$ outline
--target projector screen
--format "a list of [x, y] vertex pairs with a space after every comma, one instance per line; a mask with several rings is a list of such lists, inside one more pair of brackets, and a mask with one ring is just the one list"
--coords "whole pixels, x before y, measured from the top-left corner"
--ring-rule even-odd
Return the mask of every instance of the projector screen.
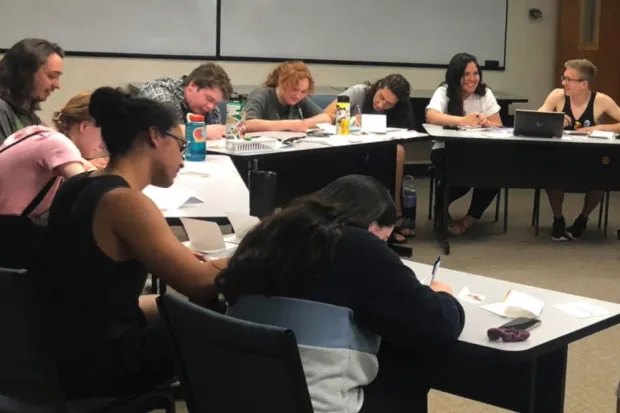
[[15, 0], [10, 0], [2, 9], [0, 16], [0, 30], [1, 48], [7, 49], [21, 39], [34, 37], [43, 38], [59, 44], [64, 50], [72, 52], [122, 54], [205, 56], [216, 56], [217, 0]]
[[446, 65], [454, 54], [464, 52], [474, 54], [483, 65], [488, 61], [496, 61], [495, 66], [504, 68], [507, 10], [507, 0], [263, 0], [221, 0], [220, 54], [223, 58], [292, 59], [424, 65]]

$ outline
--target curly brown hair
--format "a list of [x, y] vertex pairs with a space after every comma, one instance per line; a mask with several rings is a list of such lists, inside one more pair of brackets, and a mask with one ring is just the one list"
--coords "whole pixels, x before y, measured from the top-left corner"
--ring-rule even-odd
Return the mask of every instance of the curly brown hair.
[[193, 70], [189, 75], [184, 78], [183, 86], [186, 86], [193, 82], [199, 89], [208, 88], [215, 88], [220, 90], [224, 96], [224, 100], [228, 100], [233, 93], [233, 89], [231, 81], [223, 67], [215, 63], [210, 62], [201, 65]]
[[308, 94], [312, 95], [314, 88], [314, 81], [309, 69], [305, 63], [301, 61], [285, 61], [278, 65], [268, 76], [264, 85], [267, 87], [275, 88], [280, 85], [295, 85], [304, 79], [308, 79], [309, 85]]

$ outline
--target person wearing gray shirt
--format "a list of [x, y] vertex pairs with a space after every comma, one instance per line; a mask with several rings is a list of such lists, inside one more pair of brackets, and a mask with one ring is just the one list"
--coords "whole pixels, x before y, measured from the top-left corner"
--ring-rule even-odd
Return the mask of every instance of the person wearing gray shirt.
[[280, 63], [269, 76], [263, 87], [258, 88], [251, 92], [245, 105], [244, 110], [246, 114], [246, 131], [251, 132], [278, 131], [289, 131], [304, 132], [320, 123], [331, 123], [330, 117], [315, 103], [309, 97], [313, 91], [314, 82], [308, 68], [302, 61]]
[[40, 109], [39, 104], [44, 101], [56, 90], [60, 87], [60, 78], [62, 74], [64, 53], [62, 49], [56, 44], [43, 39], [29, 38], [20, 41], [13, 45], [4, 55], [0, 62], [0, 145], [10, 135], [27, 126], [41, 124], [41, 120], [35, 112]]
[[[361, 114], [385, 114], [387, 126], [394, 128], [415, 129], [413, 109], [410, 100], [411, 87], [408, 81], [400, 74], [391, 74], [371, 84], [369, 83], [357, 84], [349, 88], [340, 95], [349, 96], [351, 112], [361, 126]], [[406, 155], [404, 145], [397, 145], [395, 180], [396, 184], [395, 191], [395, 201], [399, 219], [391, 237], [391, 242], [398, 243], [405, 243], [407, 239], [415, 236], [414, 217], [403, 217], [401, 198], [402, 185]], [[335, 99], [324, 111], [330, 117], [331, 123], [335, 120], [337, 108], [337, 102]]]

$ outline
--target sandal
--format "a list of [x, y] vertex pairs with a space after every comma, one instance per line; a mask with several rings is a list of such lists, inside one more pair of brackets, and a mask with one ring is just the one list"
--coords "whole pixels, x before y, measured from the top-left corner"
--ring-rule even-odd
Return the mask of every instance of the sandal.
[[[394, 242], [402, 244], [406, 243], [408, 239], [415, 237], [415, 224], [413, 220], [407, 217], [399, 216], [397, 219], [396, 224], [392, 233], [391, 240]], [[400, 236], [397, 240], [396, 236]]]
[[469, 228], [464, 225], [461, 221], [454, 221], [454, 222], [448, 225], [448, 233], [453, 236], [461, 236], [465, 234], [468, 230]]
[[397, 227], [395, 227], [390, 235], [389, 240], [388, 238], [388, 243], [399, 244], [406, 244], [407, 242], [407, 237], [403, 234], [401, 229]]

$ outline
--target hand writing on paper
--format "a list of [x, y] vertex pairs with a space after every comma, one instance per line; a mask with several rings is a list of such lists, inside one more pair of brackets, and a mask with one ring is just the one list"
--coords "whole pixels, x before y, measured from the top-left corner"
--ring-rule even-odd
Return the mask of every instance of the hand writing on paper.
[[599, 129], [595, 126], [590, 126], [592, 127], [586, 127], [577, 129], [577, 132], [583, 133], [587, 133], [590, 134], [594, 131]]
[[490, 125], [488, 118], [481, 114], [478, 117], [478, 126], [485, 127], [489, 127]]
[[210, 140], [214, 140], [223, 138], [226, 134], [226, 125], [214, 124], [212, 125], [207, 125], [207, 139]]
[[478, 126], [479, 124], [479, 118], [480, 114], [476, 113], [470, 113], [465, 116], [461, 118], [459, 127], [460, 126]]
[[309, 123], [304, 120], [289, 120], [287, 126], [287, 130], [295, 132], [305, 132], [308, 128], [308, 124]]
[[361, 128], [361, 114], [357, 114], [352, 117], [352, 121], [351, 122], [350, 127], [356, 127]]
[[445, 292], [449, 294], [453, 295], [453, 291], [451, 287], [447, 284], [443, 282], [434, 280], [429, 287], [436, 292]]
[[572, 124], [572, 119], [567, 115], [565, 115], [564, 118], [564, 127], [566, 127]]

